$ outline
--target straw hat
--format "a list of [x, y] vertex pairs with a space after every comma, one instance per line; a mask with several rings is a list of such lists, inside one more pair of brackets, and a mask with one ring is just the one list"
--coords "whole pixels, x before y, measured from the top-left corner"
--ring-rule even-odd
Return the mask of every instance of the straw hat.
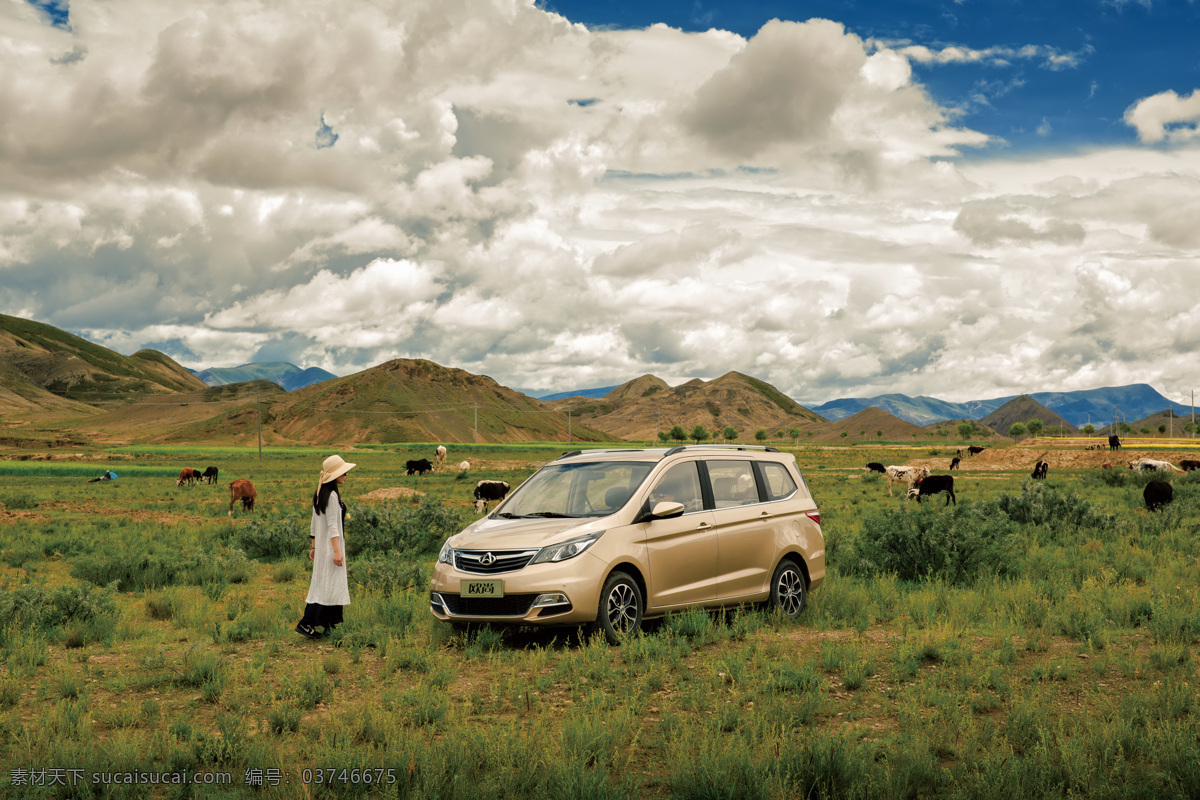
[[330, 482], [354, 468], [357, 464], [344, 461], [340, 455], [333, 455], [324, 460], [319, 481], [320, 485]]

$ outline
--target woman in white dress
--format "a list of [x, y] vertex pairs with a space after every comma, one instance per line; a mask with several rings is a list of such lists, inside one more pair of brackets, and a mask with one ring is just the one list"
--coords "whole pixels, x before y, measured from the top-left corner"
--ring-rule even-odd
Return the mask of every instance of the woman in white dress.
[[312, 640], [324, 635], [316, 629], [323, 628], [325, 634], [343, 621], [343, 606], [350, 604], [348, 589], [344, 527], [346, 507], [339, 495], [338, 487], [345, 482], [347, 473], [357, 464], [345, 462], [338, 454], [324, 460], [317, 490], [313, 496], [313, 511], [310, 529], [312, 544], [308, 557], [313, 561], [313, 571], [303, 617], [294, 630]]

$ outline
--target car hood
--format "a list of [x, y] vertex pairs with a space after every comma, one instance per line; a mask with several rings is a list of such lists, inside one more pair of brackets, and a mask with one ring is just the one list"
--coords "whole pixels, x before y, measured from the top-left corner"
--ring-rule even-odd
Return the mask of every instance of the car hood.
[[604, 529], [601, 520], [595, 518], [581, 519], [539, 519], [498, 519], [486, 517], [477, 521], [449, 540], [451, 547], [458, 549], [528, 549], [539, 548], [577, 536]]

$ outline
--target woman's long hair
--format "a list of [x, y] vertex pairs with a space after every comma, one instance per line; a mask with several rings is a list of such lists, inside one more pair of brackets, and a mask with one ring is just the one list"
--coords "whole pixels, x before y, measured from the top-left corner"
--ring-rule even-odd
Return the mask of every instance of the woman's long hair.
[[313, 508], [317, 514], [324, 514], [329, 501], [330, 494], [336, 491], [337, 485], [337, 479], [323, 483], [313, 495]]

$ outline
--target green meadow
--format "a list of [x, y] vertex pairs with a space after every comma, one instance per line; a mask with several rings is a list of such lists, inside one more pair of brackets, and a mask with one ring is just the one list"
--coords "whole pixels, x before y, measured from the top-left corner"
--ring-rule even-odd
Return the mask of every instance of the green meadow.
[[[470, 490], [483, 477], [517, 483], [571, 446], [553, 444], [452, 446], [445, 467], [422, 477], [404, 475], [405, 460], [432, 457], [434, 444], [365, 446], [340, 453], [358, 465], [345, 485], [352, 604], [332, 636], [314, 643], [293, 633], [307, 592], [309, 502], [326, 448], [134, 447], [82, 451], [80, 460], [0, 459], [0, 795], [17, 797], [780, 798], [1200, 798], [1200, 473], [1172, 477], [1174, 501], [1159, 513], [1145, 512], [1141, 492], [1149, 476], [1100, 469], [1054, 470], [1046, 481], [1031, 481], [1027, 467], [955, 472], [958, 503], [907, 501], [863, 465], [951, 455], [954, 447], [899, 444], [791, 447], [822, 513], [829, 572], [797, 623], [756, 608], [675, 614], [617, 648], [586, 632], [478, 629], [459, 636], [429, 615], [426, 585], [441, 542], [474, 519]], [[254, 481], [259, 499], [253, 512], [229, 507], [227, 484], [238, 477]], [[220, 468], [218, 485], [175, 486], [181, 467]], [[119, 479], [90, 484], [107, 468]]]

